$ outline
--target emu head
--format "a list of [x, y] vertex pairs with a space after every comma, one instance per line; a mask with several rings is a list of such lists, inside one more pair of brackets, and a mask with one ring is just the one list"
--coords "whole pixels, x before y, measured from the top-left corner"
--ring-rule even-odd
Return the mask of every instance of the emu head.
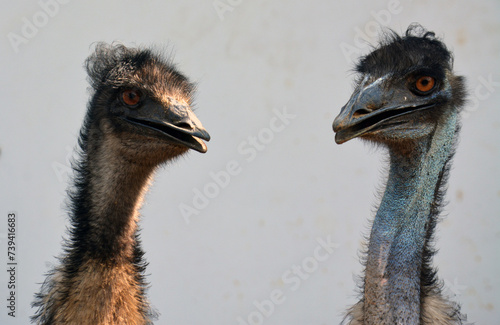
[[170, 62], [152, 50], [129, 48], [122, 45], [110, 45], [99, 42], [94, 53], [86, 60], [86, 67], [94, 94], [90, 101], [88, 114], [89, 132], [96, 132], [108, 139], [113, 139], [121, 154], [128, 156], [128, 159], [138, 162], [144, 162], [148, 159], [152, 159], [151, 163], [158, 163], [185, 152], [190, 148], [202, 153], [206, 152], [207, 148], [203, 140], [209, 141], [210, 137], [192, 110], [192, 98], [194, 87]]
[[410, 26], [403, 37], [393, 33], [388, 35], [381, 45], [358, 62], [355, 69], [360, 75], [354, 92], [333, 123], [333, 129], [336, 133], [335, 141], [340, 144], [357, 137], [377, 142], [388, 143], [409, 140], [417, 140], [432, 133], [444, 114], [457, 114], [465, 99], [465, 90], [463, 78], [452, 73], [453, 60], [452, 55], [441, 41], [435, 38], [434, 33], [425, 31], [419, 26]]

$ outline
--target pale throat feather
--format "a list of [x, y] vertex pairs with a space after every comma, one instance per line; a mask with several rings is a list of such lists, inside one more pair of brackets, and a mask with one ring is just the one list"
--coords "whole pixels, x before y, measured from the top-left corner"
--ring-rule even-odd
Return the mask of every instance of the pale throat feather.
[[[108, 238], [109, 242], [115, 240], [124, 252], [115, 252], [121, 256], [132, 256], [135, 243], [135, 235], [139, 218], [139, 211], [143, 203], [144, 197], [150, 185], [154, 171], [156, 167], [139, 165], [127, 160], [121, 152], [123, 144], [117, 137], [106, 135], [100, 140], [101, 145], [93, 152], [93, 161], [88, 162], [92, 172], [89, 184], [91, 206], [89, 215], [91, 216], [91, 231], [99, 238], [109, 237], [109, 232], [118, 237]], [[114, 231], [108, 232], [113, 227]], [[100, 232], [105, 232], [101, 236]]]

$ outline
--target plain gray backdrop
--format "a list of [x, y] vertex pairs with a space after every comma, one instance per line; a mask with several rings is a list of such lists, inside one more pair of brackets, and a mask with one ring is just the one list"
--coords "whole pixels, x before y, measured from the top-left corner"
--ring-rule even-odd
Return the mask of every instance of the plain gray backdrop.
[[[146, 253], [150, 303], [162, 314], [156, 324], [243, 324], [252, 320], [257, 324], [339, 324], [346, 308], [357, 301], [356, 281], [362, 270], [358, 255], [378, 201], [386, 167], [385, 153], [356, 139], [340, 146], [335, 144], [331, 124], [351, 94], [354, 77], [351, 70], [357, 57], [370, 51], [370, 44], [376, 44], [381, 29], [389, 27], [401, 34], [414, 21], [437, 33], [454, 52], [456, 73], [466, 76], [471, 99], [462, 117], [463, 127], [450, 178], [446, 207], [436, 233], [438, 253], [434, 262], [444, 283], [444, 292], [461, 304], [471, 323], [494, 324], [500, 317], [500, 261], [498, 252], [500, 245], [500, 108], [500, 2], [495, 0], [469, 1], [263, 1], [257, 0], [153, 1], [80, 1], [32, 0], [19, 2], [3, 1], [0, 28], [0, 95], [0, 324], [27, 324], [33, 295], [61, 252], [61, 242], [68, 224], [65, 208], [65, 192], [70, 183], [70, 160], [86, 108], [89, 93], [83, 63], [97, 41], [122, 42], [126, 45], [157, 45], [173, 56], [178, 68], [198, 84], [195, 112], [213, 137], [204, 156], [194, 151], [158, 170], [142, 211], [141, 235]], [[16, 212], [17, 306], [15, 318], [7, 316], [7, 213]], [[328, 254], [318, 255], [323, 240], [334, 243]], [[197, 210], [190, 216], [183, 215], [183, 206]], [[291, 116], [278, 122], [277, 117], [286, 113]], [[229, 178], [220, 175], [232, 170]]]

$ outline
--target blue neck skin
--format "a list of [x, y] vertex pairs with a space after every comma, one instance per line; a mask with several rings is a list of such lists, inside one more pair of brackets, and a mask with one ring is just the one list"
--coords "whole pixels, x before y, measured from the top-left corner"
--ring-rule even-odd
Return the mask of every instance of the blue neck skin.
[[373, 224], [368, 249], [364, 295], [365, 324], [419, 324], [421, 308], [421, 273], [423, 262], [423, 253], [432, 232], [431, 219], [436, 210], [436, 196], [441, 185], [443, 173], [453, 153], [453, 145], [457, 124], [457, 112], [451, 112], [442, 116], [433, 133], [424, 138], [417, 140], [409, 152], [402, 152], [389, 146], [390, 156], [390, 168], [388, 181], [383, 198]]

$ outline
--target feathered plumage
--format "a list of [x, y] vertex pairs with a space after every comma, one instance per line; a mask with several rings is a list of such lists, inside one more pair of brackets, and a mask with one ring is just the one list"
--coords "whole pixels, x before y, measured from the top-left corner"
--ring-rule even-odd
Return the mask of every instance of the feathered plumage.
[[86, 65], [92, 92], [79, 140], [79, 159], [74, 164], [74, 185], [69, 192], [69, 213], [70, 219], [69, 236], [64, 245], [64, 252], [57, 267], [49, 275], [34, 303], [38, 310], [32, 320], [38, 324], [150, 324], [153, 314], [145, 297], [146, 284], [143, 273], [146, 266], [138, 237], [137, 223], [142, 200], [154, 171], [157, 166], [184, 153], [190, 148], [203, 152], [207, 151], [202, 139], [209, 140], [209, 136], [191, 110], [193, 86], [171, 63], [153, 50], [129, 48], [122, 45], [109, 45], [100, 43], [86, 61]]

